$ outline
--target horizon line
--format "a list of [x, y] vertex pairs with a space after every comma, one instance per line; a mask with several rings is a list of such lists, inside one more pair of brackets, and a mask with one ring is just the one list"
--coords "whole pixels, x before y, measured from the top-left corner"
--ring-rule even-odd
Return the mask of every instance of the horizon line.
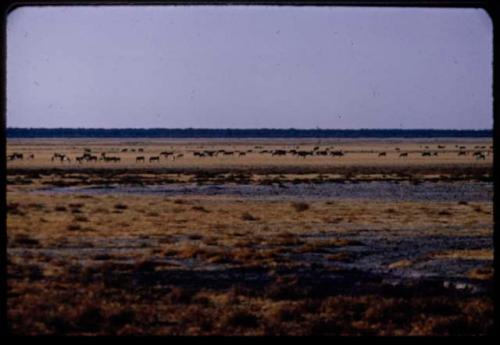
[[256, 130], [284, 130], [288, 131], [292, 130], [301, 131], [330, 131], [334, 130], [339, 131], [352, 131], [375, 130], [379, 130], [404, 131], [408, 130], [415, 131], [419, 130], [422, 131], [492, 131], [493, 128], [465, 129], [463, 128], [458, 129], [456, 128], [316, 128], [293, 128], [295, 127], [285, 128], [262, 127], [246, 128], [216, 127], [212, 128], [196, 127], [6, 127], [6, 130], [18, 129], [25, 130], [243, 130], [247, 131]]

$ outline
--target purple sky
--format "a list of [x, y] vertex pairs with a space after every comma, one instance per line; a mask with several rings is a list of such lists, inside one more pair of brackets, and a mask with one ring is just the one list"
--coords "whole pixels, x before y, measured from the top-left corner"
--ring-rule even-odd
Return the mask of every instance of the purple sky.
[[72, 127], [265, 128], [433, 128], [480, 129], [492, 127], [492, 23], [485, 11], [473, 9], [425, 9], [369, 8], [204, 6], [192, 7], [23, 7], [9, 14], [7, 24], [7, 127]]

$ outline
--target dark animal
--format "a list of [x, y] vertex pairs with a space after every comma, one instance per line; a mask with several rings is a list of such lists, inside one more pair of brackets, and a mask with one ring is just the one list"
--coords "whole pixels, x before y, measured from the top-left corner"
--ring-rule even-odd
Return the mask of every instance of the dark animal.
[[332, 156], [344, 156], [345, 154], [341, 151], [331, 151], [330, 154]]
[[168, 158], [168, 156], [172, 155], [173, 157], [174, 153], [173, 151], [164, 151], [159, 154], [165, 156], [165, 158]]
[[65, 161], [66, 155], [62, 153], [54, 153], [51, 159], [51, 161], [53, 161], [57, 159], [61, 160], [59, 161], [61, 162]]
[[318, 156], [326, 156], [328, 155], [328, 151], [327, 150], [323, 150], [321, 151], [317, 151], [314, 153]]
[[272, 152], [272, 156], [285, 156], [286, 154], [286, 150], [275, 150]]
[[378, 155], [379, 157], [384, 156], [386, 156], [386, 152], [380, 152]]
[[104, 156], [104, 161], [107, 162], [117, 162], [121, 161], [121, 158], [119, 157], [110, 157], [106, 156], [105, 158]]
[[18, 159], [23, 160], [23, 156], [24, 157], [22, 153], [14, 153], [9, 156], [8, 157], [9, 160], [14, 160]]
[[404, 157], [408, 157], [408, 153], [404, 152], [405, 153], [400, 153], [399, 157], [401, 158]]
[[140, 161], [144, 162], [145, 161], [145, 157], [143, 156], [139, 156], [137, 157], [136, 158], [136, 162], [140, 162]]
[[160, 157], [158, 156], [152, 156], [149, 158], [149, 162], [153, 162], [155, 161], [159, 162], [160, 161]]
[[422, 156], [429, 156], [430, 157], [431, 156], [431, 152], [422, 152]]
[[311, 157], [313, 153], [309, 151], [298, 151], [297, 154], [299, 157], [306, 158], [306, 156], [311, 155]]

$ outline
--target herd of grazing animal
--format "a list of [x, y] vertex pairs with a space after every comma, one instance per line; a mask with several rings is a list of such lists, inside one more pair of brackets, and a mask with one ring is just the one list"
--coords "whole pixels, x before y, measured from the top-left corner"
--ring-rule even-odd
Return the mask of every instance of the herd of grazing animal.
[[[261, 154], [267, 154], [272, 157], [289, 156], [305, 159], [308, 157], [342, 157], [346, 155], [347, 151], [337, 150], [333, 150], [333, 147], [323, 148], [316, 146], [311, 150], [300, 150], [300, 146], [296, 146], [292, 149], [265, 149], [261, 146], [255, 146], [254, 150], [250, 149], [245, 151], [237, 150], [228, 151], [223, 149], [217, 150], [194, 150], [181, 153], [173, 151], [163, 151], [156, 155], [151, 155], [147, 157], [145, 155], [135, 156], [135, 163], [159, 163], [163, 160], [170, 160], [174, 161], [182, 158], [189, 154], [195, 157], [203, 158], [210, 157], [245, 157], [248, 153]], [[492, 152], [493, 146], [480, 145], [474, 146], [474, 150], [463, 145], [455, 145], [454, 149], [445, 152], [446, 145], [437, 145], [437, 149], [431, 150], [428, 145], [420, 145], [421, 151], [403, 151], [398, 147], [394, 148], [397, 157], [402, 158], [408, 158], [410, 154], [418, 154], [422, 157], [434, 157], [441, 153], [450, 153], [455, 152], [459, 156], [467, 156], [470, 154], [477, 160], [485, 160]], [[109, 162], [114, 163], [121, 162], [122, 158], [118, 156], [108, 156], [106, 152], [101, 152], [100, 155], [93, 153], [90, 148], [84, 148], [81, 155], [74, 157], [74, 161], [79, 164], [97, 162]], [[34, 154], [26, 154], [15, 152], [7, 156], [7, 161], [24, 160], [30, 160], [35, 158]], [[51, 162], [71, 163], [72, 159], [66, 153], [55, 152], [51, 157]], [[124, 153], [131, 152], [144, 153], [144, 148], [123, 148], [118, 151]], [[375, 153], [379, 157], [389, 157], [390, 151], [370, 151]]]

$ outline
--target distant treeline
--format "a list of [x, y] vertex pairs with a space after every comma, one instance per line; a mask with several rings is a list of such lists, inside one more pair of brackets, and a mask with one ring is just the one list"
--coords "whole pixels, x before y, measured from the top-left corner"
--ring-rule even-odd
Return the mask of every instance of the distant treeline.
[[345, 129], [191, 129], [167, 129], [163, 128], [141, 129], [108, 129], [98, 128], [94, 129], [74, 128], [7, 128], [6, 133], [8, 138], [453, 138], [470, 137], [475, 138], [492, 137], [492, 130], [447, 130], [425, 129], [361, 129], [357, 130]]

